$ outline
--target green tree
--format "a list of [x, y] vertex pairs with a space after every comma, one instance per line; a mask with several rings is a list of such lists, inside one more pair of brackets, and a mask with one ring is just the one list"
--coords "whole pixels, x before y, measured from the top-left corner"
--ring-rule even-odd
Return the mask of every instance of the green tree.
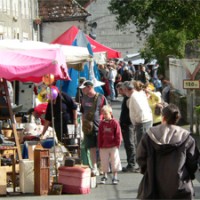
[[[153, 58], [158, 59], [159, 63], [163, 63], [167, 56], [172, 55], [181, 58], [185, 56], [185, 48], [186, 44], [194, 40], [199, 38], [200, 32], [200, 1], [196, 0], [110, 0], [109, 10], [116, 15], [117, 28], [122, 29], [127, 25], [131, 23], [135, 25], [137, 30], [138, 36], [145, 34], [146, 36], [146, 43], [144, 49], [140, 50], [145, 59]], [[152, 33], [148, 34], [150, 29]]]

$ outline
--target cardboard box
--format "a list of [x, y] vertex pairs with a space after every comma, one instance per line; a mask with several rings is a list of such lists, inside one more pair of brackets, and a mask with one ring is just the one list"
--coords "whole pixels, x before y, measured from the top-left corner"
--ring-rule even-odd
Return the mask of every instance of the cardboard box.
[[0, 185], [6, 185], [7, 184], [7, 180], [6, 177], [7, 173], [5, 169], [1, 167], [0, 170]]
[[22, 117], [15, 117], [16, 123], [22, 123]]
[[2, 129], [2, 132], [4, 136], [8, 138], [12, 136], [12, 130]]
[[[4, 170], [3, 171], [7, 173], [12, 173], [12, 166], [0, 166], [0, 170]], [[16, 173], [19, 173], [19, 164], [15, 164], [15, 169]], [[1, 174], [1, 171], [0, 172]]]
[[28, 156], [29, 160], [34, 160], [34, 150], [36, 146], [37, 145], [28, 145]]
[[1, 167], [0, 170], [0, 195], [6, 195], [7, 193], [7, 189], [6, 191], [7, 185], [7, 174], [5, 170], [3, 170], [5, 169]]
[[25, 142], [24, 143], [24, 147], [22, 148], [26, 148], [26, 152], [29, 154], [26, 156], [24, 157], [27, 158], [30, 160], [34, 160], [34, 150], [38, 144], [40, 142], [36, 141], [27, 141]]
[[0, 196], [3, 196], [1, 195], [6, 196], [7, 194], [7, 189], [6, 185], [0, 185]]
[[20, 189], [22, 193], [34, 193], [34, 161], [32, 160], [26, 159], [22, 159], [19, 164], [20, 168]]

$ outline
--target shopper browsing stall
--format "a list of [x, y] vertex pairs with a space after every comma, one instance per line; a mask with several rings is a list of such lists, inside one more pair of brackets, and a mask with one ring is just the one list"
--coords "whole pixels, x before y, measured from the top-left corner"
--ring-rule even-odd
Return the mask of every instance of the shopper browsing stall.
[[[51, 92], [49, 95], [49, 100], [45, 116], [45, 122], [43, 130], [41, 134], [41, 135], [45, 135], [44, 134], [50, 125], [52, 126], [52, 118], [54, 121], [55, 130], [58, 140], [61, 141], [62, 141], [62, 136], [67, 135], [68, 133], [67, 125], [70, 124], [75, 124], [73, 125], [77, 126], [77, 106], [73, 99], [65, 93], [61, 92], [59, 92], [58, 88], [54, 86], [51, 86]], [[62, 114], [62, 128], [61, 125], [61, 112]], [[53, 110], [50, 108], [53, 107]], [[53, 103], [53, 105], [50, 104]]]
[[94, 89], [94, 84], [89, 80], [86, 81], [84, 81], [80, 87], [81, 88], [84, 95], [83, 96], [81, 103], [81, 112], [83, 113], [82, 118], [82, 127], [84, 134], [84, 140], [86, 149], [89, 149], [90, 153], [90, 157], [92, 164], [92, 170], [94, 174], [98, 173], [97, 166], [97, 138], [99, 125], [101, 112], [101, 108], [108, 103], [104, 95], [97, 93]]

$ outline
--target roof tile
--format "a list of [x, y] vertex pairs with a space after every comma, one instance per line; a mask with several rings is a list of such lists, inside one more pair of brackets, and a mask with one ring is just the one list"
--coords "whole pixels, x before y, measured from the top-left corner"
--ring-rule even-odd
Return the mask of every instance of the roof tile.
[[39, 16], [41, 16], [43, 21], [45, 22], [56, 21], [66, 21], [70, 19], [74, 19], [81, 18], [83, 19], [90, 15], [81, 5], [74, 0], [58, 0], [54, 1], [50, 0], [40, 0], [38, 1], [39, 5]]

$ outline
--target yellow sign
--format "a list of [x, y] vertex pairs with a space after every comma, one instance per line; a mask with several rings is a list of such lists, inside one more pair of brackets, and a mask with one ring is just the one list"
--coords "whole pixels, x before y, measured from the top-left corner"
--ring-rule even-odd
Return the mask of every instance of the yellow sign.
[[186, 89], [200, 89], [200, 81], [198, 80], [183, 80], [183, 88]]

